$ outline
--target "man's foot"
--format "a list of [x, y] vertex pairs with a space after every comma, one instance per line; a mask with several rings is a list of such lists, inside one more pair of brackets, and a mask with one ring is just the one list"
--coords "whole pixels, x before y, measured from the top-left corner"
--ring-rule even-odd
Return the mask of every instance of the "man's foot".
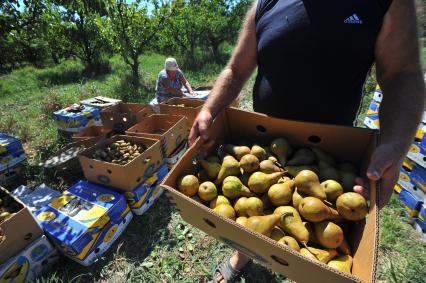
[[[249, 262], [250, 258], [236, 251], [231, 257], [228, 261], [222, 264], [216, 269], [216, 273], [214, 275], [214, 282], [225, 283], [229, 283], [233, 281], [239, 277], [240, 273], [240, 272], [246, 265]], [[219, 271], [222, 270], [223, 274]]]

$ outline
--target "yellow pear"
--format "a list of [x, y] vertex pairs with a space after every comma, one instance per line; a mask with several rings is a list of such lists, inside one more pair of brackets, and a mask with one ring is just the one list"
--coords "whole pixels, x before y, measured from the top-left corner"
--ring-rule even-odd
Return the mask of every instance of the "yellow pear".
[[248, 218], [246, 224], [245, 222], [245, 227], [268, 237], [270, 237], [271, 233], [273, 229], [280, 220], [281, 219], [281, 215], [275, 214], [270, 214], [272, 215], [260, 216], [253, 216]]
[[247, 154], [243, 156], [240, 161], [240, 166], [243, 170], [244, 172], [248, 173], [252, 173], [259, 169], [259, 159], [255, 156], [251, 154]]
[[294, 208], [298, 209], [299, 207], [300, 202], [302, 201], [304, 197], [306, 197], [307, 196], [302, 193], [300, 193], [297, 189], [296, 187], [292, 196], [292, 204]]
[[312, 171], [308, 170], [304, 170], [297, 174], [297, 175], [294, 180], [298, 191], [306, 194], [310, 196], [315, 197], [321, 200], [325, 200], [326, 199], [326, 195], [323, 188], [322, 188], [317, 175]]
[[263, 213], [263, 203], [259, 198], [255, 197], [249, 197], [251, 198], [244, 197], [240, 197], [237, 201], [234, 206], [234, 208], [238, 216], [255, 216], [262, 215]]
[[340, 181], [341, 176], [339, 171], [335, 168], [331, 166], [327, 163], [321, 160], [319, 162], [318, 176], [320, 180], [320, 181], [331, 180]]
[[222, 204], [226, 204], [231, 205], [230, 201], [224, 196], [223, 195], [219, 195], [210, 202], [210, 208], [213, 209], [218, 205]]
[[305, 219], [311, 222], [320, 222], [329, 219], [340, 219], [339, 215], [337, 211], [329, 207], [317, 198], [313, 197], [306, 197], [300, 202], [298, 211], [303, 217]]
[[351, 270], [353, 261], [352, 257], [349, 255], [344, 255], [330, 261], [329, 261], [327, 265], [338, 270], [342, 272], [351, 274]]
[[297, 240], [290, 236], [284, 236], [286, 237], [282, 237], [278, 242], [279, 243], [285, 245], [289, 247], [295, 251], [299, 252], [300, 251], [300, 247], [297, 241]]
[[277, 183], [277, 182], [284, 174], [284, 172], [277, 172], [269, 174], [266, 174], [262, 172], [254, 172], [250, 177], [248, 181], [248, 186], [250, 190], [251, 191], [259, 194], [261, 193], [265, 193], [272, 185]]
[[321, 245], [326, 248], [330, 248], [334, 249], [339, 247], [342, 243], [344, 236], [343, 230], [336, 224], [332, 222], [328, 221], [323, 221], [325, 222], [315, 223], [314, 225], [314, 229], [316, 238]]
[[258, 158], [259, 161], [263, 161], [263, 160], [267, 159], [267, 153], [263, 147], [257, 145], [253, 145], [251, 149], [250, 153]]
[[304, 166], [308, 165], [312, 165], [316, 163], [317, 159], [314, 153], [308, 148], [301, 148], [296, 151], [291, 159], [287, 162], [286, 166], [299, 166], [304, 165]]
[[233, 157], [229, 155], [228, 155], [224, 157], [221, 167], [216, 180], [215, 183], [219, 185], [220, 184], [221, 184], [226, 177], [231, 176], [238, 176], [241, 174], [240, 165], [238, 161]]
[[235, 212], [231, 205], [225, 204], [221, 204], [217, 206], [213, 209], [213, 210], [219, 214], [225, 217], [230, 219], [235, 220]]
[[285, 166], [284, 168], [288, 174], [289, 174], [294, 177], [302, 171], [305, 170], [309, 170], [315, 172], [319, 171], [318, 170], [318, 166], [310, 165], [311, 166], [306, 166], [302, 165], [304, 166]]
[[364, 197], [357, 193], [353, 192], [348, 192], [339, 196], [336, 201], [336, 206], [339, 213], [344, 219], [352, 221], [359, 221], [365, 218], [368, 212], [368, 208], [367, 203]]
[[245, 226], [247, 222], [248, 218], [246, 217], [238, 217], [236, 220], [237, 223], [243, 226]]
[[270, 150], [277, 158], [279, 162], [282, 166], [285, 166], [287, 161], [287, 157], [291, 155], [293, 150], [291, 146], [286, 139], [282, 138], [277, 138], [271, 142], [270, 149]]
[[285, 234], [283, 230], [277, 226], [275, 226], [272, 231], [270, 237], [272, 239], [276, 241], [278, 241], [285, 236]]
[[214, 183], [208, 181], [201, 184], [200, 185], [198, 191], [198, 196], [204, 201], [208, 202], [212, 200], [217, 197], [217, 189]]
[[197, 194], [199, 187], [199, 182], [197, 177], [193, 175], [188, 175], [181, 177], [178, 181], [178, 188], [180, 192], [189, 197], [191, 197]]
[[318, 148], [311, 148], [311, 149], [314, 153], [316, 155], [317, 159], [326, 163], [331, 166], [335, 167], [336, 166], [336, 162], [334, 158], [327, 152]]
[[269, 160], [263, 160], [259, 165], [261, 173], [262, 172], [268, 174], [276, 172], [283, 172], [284, 170], [276, 165], [274, 162], [268, 159]]
[[343, 188], [341, 185], [341, 184], [334, 180], [327, 180], [323, 182], [322, 181], [321, 185], [325, 192], [327, 197], [327, 200], [331, 202], [335, 202], [338, 196], [341, 196], [339, 195], [343, 194]]
[[278, 160], [275, 156], [271, 155], [269, 155], [267, 159], [267, 160], [271, 161], [275, 164], [278, 164], [279, 161]]
[[216, 179], [218, 175], [221, 168], [221, 166], [219, 163], [215, 162], [210, 162], [206, 160], [199, 160], [199, 163], [205, 171], [211, 180], [212, 179]]
[[230, 144], [229, 144], [225, 146], [225, 150], [232, 155], [239, 161], [244, 155], [249, 154], [250, 154], [251, 150], [249, 147], [245, 146], [237, 146]]
[[278, 180], [277, 184], [278, 183], [284, 183], [288, 181], [292, 180], [292, 179], [286, 176], [282, 177]]
[[293, 180], [291, 180], [284, 183], [278, 183], [271, 186], [268, 191], [268, 195], [270, 202], [276, 206], [282, 206], [287, 205], [291, 202], [294, 188], [295, 188], [295, 184]]
[[337, 249], [340, 253], [347, 255], [351, 255], [351, 249], [346, 239], [346, 237], [343, 237], [343, 240], [341, 244]]
[[303, 247], [300, 251], [301, 254], [313, 260], [317, 260], [326, 264], [336, 256], [337, 256], [337, 251], [333, 249], [319, 249], [311, 247], [308, 247], [308, 249]]
[[277, 208], [273, 213], [282, 216], [278, 224], [279, 227], [283, 229], [285, 233], [295, 238], [299, 242], [305, 245], [309, 242], [309, 232], [303, 224], [299, 214], [296, 209], [290, 206], [282, 206]]
[[240, 180], [237, 177], [233, 176], [229, 176], [224, 179], [222, 187], [222, 192], [224, 196], [230, 199], [235, 199], [235, 198], [244, 196], [247, 197], [252, 196], [252, 194], [248, 188], [242, 184]]

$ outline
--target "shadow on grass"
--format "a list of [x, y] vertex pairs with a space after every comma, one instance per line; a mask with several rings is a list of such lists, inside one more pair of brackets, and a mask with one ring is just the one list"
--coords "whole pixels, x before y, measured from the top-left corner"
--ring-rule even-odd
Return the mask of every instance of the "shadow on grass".
[[49, 69], [43, 72], [37, 76], [37, 79], [43, 82], [48, 85], [62, 85], [67, 84], [78, 83], [90, 79], [95, 79], [100, 80], [104, 78], [107, 74], [111, 73], [111, 67], [109, 63], [105, 61], [94, 66], [90, 66], [85, 68], [80, 68], [82, 67], [74, 65], [67, 67], [64, 71], [64, 68]]
[[279, 279], [268, 269], [259, 264], [255, 263], [256, 262], [251, 262], [243, 271], [241, 276], [241, 280], [235, 282], [267, 282], [271, 283], [286, 282], [291, 282], [289, 281], [285, 281], [286, 277], [279, 275]]
[[[60, 273], [60, 280], [57, 282], [101, 282], [105, 279], [102, 274], [111, 268], [111, 272], [115, 272], [114, 262], [117, 258], [117, 253], [119, 258], [123, 257], [132, 262], [143, 262], [145, 258], [149, 256], [151, 252], [156, 245], [161, 245], [161, 239], [168, 239], [173, 237], [168, 229], [165, 229], [171, 220], [172, 210], [172, 206], [167, 198], [163, 194], [146, 213], [140, 216], [135, 215], [128, 227], [124, 232], [101, 258], [90, 267], [83, 266], [63, 256], [58, 263], [50, 269], [50, 272], [45, 274], [42, 278], [57, 278]], [[47, 282], [44, 279], [40, 282]], [[169, 246], [171, 241], [168, 241]]]
[[123, 102], [136, 103], [149, 103], [150, 100], [154, 98], [155, 92], [155, 88], [149, 85], [154, 85], [154, 83], [150, 84], [142, 81], [139, 85], [138, 89], [135, 90], [134, 84], [132, 84], [132, 76], [128, 74], [121, 79], [120, 83], [114, 90], [117, 95]]

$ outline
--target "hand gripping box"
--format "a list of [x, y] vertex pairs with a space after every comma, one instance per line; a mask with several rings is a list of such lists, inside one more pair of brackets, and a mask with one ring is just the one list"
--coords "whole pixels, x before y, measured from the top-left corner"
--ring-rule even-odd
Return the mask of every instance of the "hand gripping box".
[[115, 131], [124, 131], [133, 126], [143, 118], [149, 116], [154, 113], [152, 109], [149, 105], [141, 104], [119, 103], [112, 106], [102, 109], [101, 113], [101, 117], [103, 125], [108, 128], [112, 129]]
[[101, 125], [100, 109], [96, 107], [86, 106], [77, 104], [73, 104], [73, 105], [53, 113], [53, 119], [57, 122], [58, 129], [63, 130], [69, 132], [79, 132], [84, 129], [88, 127], [97, 125]]
[[127, 135], [149, 138], [159, 140], [161, 143], [161, 147], [164, 159], [171, 155], [176, 148], [182, 143], [182, 141], [188, 138], [188, 133], [187, 129], [186, 118], [182, 116], [178, 116], [163, 114], [155, 114], [148, 117], [144, 118], [137, 124], [126, 131]]
[[[368, 217], [363, 221], [350, 226], [349, 243], [354, 253], [352, 275], [339, 272], [322, 263], [305, 258], [298, 253], [275, 241], [258, 233], [251, 231], [231, 220], [223, 217], [201, 204], [182, 194], [177, 188], [178, 178], [184, 174], [193, 173], [196, 168], [192, 161], [201, 153], [203, 141], [199, 139], [178, 162], [166, 177], [162, 184], [172, 202], [176, 204], [184, 220], [210, 235], [228, 244], [234, 248], [255, 259], [265, 266], [299, 283], [308, 282], [323, 282], [334, 283], [357, 282], [375, 282], [379, 233], [378, 208], [379, 197], [375, 182], [370, 182], [370, 205]], [[329, 152], [339, 159], [361, 165], [361, 173], [365, 174], [372, 153], [376, 146], [377, 140], [377, 131], [363, 128], [354, 128], [339, 126], [283, 120], [256, 113], [247, 112], [233, 108], [227, 108], [217, 117], [209, 129], [210, 136], [218, 145], [246, 140], [266, 144], [274, 138], [282, 136], [287, 137], [290, 143], [297, 147], [308, 146], [317, 146]]]
[[163, 192], [162, 187], [161, 189], [160, 184], [168, 172], [167, 164], [163, 164], [155, 173], [142, 184], [132, 191], [125, 192], [125, 196], [130, 207], [133, 213], [137, 215], [141, 215], [147, 211], [152, 205], [155, 201]]
[[189, 131], [193, 124], [196, 117], [204, 104], [203, 100], [183, 98], [172, 98], [164, 102], [159, 105], [161, 114], [167, 114], [181, 116], [185, 116], [187, 119], [187, 126]]
[[421, 200], [413, 191], [403, 188], [399, 194], [399, 199], [402, 203], [405, 209], [409, 214], [412, 217], [417, 217], [419, 213], [422, 202]]
[[29, 282], [44, 272], [59, 259], [58, 251], [50, 244], [45, 235], [42, 235], [18, 254], [13, 257], [6, 262], [0, 265], [0, 282], [5, 283], [23, 283]]
[[[113, 136], [113, 137], [99, 142], [94, 146], [81, 152], [79, 156], [79, 160], [85, 176], [87, 180], [96, 183], [125, 191], [131, 191], [148, 178], [158, 169], [163, 162], [160, 145], [159, 141], [140, 137], [124, 136]], [[146, 150], [133, 160], [124, 165], [120, 165], [99, 160], [92, 158], [96, 150], [105, 148], [114, 142], [119, 140], [123, 140], [135, 144], [146, 146]]]
[[380, 104], [373, 100], [374, 101], [371, 101], [370, 105], [367, 111], [366, 118], [365, 116], [364, 122], [365, 126], [366, 126], [371, 129], [379, 129], [379, 110]]
[[3, 203], [3, 208], [10, 208], [10, 211], [15, 213], [12, 216], [0, 223], [0, 264], [4, 263], [12, 257], [17, 254], [34, 241], [43, 235], [43, 231], [27, 207], [17, 198], [11, 194], [4, 188], [0, 187], [0, 197]]
[[68, 257], [85, 266], [89, 266], [106, 251], [125, 229], [132, 218], [132, 214], [123, 195], [98, 185], [84, 181], [79, 181], [60, 196], [56, 198], [48, 205], [42, 208], [36, 212], [36, 218], [41, 224], [46, 234], [58, 248], [62, 252]]

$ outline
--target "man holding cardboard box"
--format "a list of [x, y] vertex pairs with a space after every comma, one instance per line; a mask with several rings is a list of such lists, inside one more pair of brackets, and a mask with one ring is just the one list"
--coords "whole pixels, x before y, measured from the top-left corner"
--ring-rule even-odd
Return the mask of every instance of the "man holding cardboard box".
[[[236, 47], [230, 61], [217, 80], [209, 97], [194, 123], [189, 138], [191, 145], [199, 135], [209, 147], [215, 142], [209, 139], [208, 129], [215, 117], [236, 98], [257, 65], [258, 73], [253, 92], [253, 102], [254, 110], [274, 117], [349, 126], [355, 125], [363, 95], [363, 84], [372, 64], [376, 63], [376, 75], [383, 92], [383, 100], [380, 112], [380, 142], [373, 155], [366, 176], [370, 180], [381, 181], [380, 203], [382, 208], [389, 200], [399, 174], [399, 169], [412, 141], [423, 113], [425, 101], [425, 86], [419, 56], [416, 14], [413, 0], [334, 1], [325, 3], [321, 1], [284, 0], [278, 1], [258, 0], [248, 13]], [[213, 278], [215, 282], [229, 282], [236, 278], [250, 259], [237, 251], [231, 259], [218, 267]], [[368, 188], [360, 177], [354, 190], [366, 196]]]

